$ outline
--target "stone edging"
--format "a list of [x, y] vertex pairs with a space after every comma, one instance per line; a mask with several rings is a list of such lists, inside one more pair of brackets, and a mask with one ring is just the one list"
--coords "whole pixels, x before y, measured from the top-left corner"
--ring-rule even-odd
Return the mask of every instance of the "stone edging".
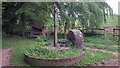
[[74, 64], [79, 61], [85, 57], [85, 54], [83, 53], [75, 57], [69, 58], [40, 58], [29, 56], [25, 54], [23, 55], [25, 55], [24, 60], [25, 62], [31, 65], [38, 66], [69, 66], [73, 64]]

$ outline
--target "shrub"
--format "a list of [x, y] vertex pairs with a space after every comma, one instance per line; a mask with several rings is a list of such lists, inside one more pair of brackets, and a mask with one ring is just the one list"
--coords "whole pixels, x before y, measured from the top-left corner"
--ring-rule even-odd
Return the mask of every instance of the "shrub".
[[50, 42], [42, 35], [40, 36], [39, 36], [35, 39], [36, 43], [37, 41], [39, 45], [43, 44], [41, 45], [45, 44], [43, 45], [48, 45], [52, 42]]

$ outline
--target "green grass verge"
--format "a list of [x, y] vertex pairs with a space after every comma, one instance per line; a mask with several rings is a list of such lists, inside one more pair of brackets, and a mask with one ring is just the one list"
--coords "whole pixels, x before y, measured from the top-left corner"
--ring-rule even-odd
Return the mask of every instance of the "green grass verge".
[[8, 48], [12, 46], [16, 46], [18, 42], [20, 39], [10, 38], [3, 38], [2, 41], [2, 48]]
[[16, 37], [12, 38], [3, 38], [2, 41], [3, 39], [2, 43], [2, 47], [5, 48], [10, 48], [11, 46], [11, 56], [10, 63], [13, 65], [19, 66], [28, 65], [24, 63], [24, 56], [25, 48], [31, 46], [35, 41], [32, 39], [27, 39], [18, 37], [14, 38]]
[[17, 45], [16, 46], [12, 48], [11, 56], [12, 54], [11, 60], [11, 64], [19, 66], [22, 66], [27, 65], [24, 61], [24, 56], [25, 48], [29, 47], [30, 45], [31, 47], [34, 41], [33, 40], [25, 39], [21, 39], [15, 43], [17, 43]]
[[86, 65], [90, 64], [94, 64], [98, 62], [99, 60], [103, 60], [107, 58], [117, 58], [111, 54], [106, 53], [99, 51], [95, 51], [87, 50], [85, 51], [86, 55], [81, 61], [76, 63], [76, 66]]
[[85, 42], [98, 44], [105, 45], [115, 45], [119, 42], [113, 41], [115, 40], [108, 38], [110, 37], [98, 36], [91, 36], [93, 37], [89, 36], [85, 36], [87, 37], [83, 37], [85, 38]]
[[102, 45], [89, 43], [86, 43], [85, 46], [88, 47], [101, 49], [107, 50], [115, 52], [119, 51], [117, 50], [119, 49], [110, 45]]

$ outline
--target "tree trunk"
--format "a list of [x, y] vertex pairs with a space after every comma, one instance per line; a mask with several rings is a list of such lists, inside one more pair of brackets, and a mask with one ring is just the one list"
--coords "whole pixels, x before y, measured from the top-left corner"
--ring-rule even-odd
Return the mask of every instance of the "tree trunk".
[[66, 37], [67, 26], [67, 22], [65, 22], [64, 31], [64, 37]]
[[106, 22], [106, 18], [105, 9], [103, 9], [104, 19], [105, 23]]
[[109, 10], [107, 8], [107, 19], [109, 15]]
[[22, 37], [25, 37], [25, 18], [24, 14], [26, 13], [23, 12], [21, 16], [21, 21], [22, 19], [21, 23], [22, 29], [21, 27], [22, 31]]

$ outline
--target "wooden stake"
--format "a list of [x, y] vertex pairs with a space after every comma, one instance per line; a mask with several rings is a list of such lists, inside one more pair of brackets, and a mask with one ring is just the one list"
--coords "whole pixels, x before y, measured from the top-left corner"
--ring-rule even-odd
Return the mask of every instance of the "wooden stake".
[[58, 17], [57, 19], [58, 14], [57, 9], [58, 9], [55, 3], [54, 14], [54, 47], [58, 47], [58, 35], [57, 37], [58, 29]]

